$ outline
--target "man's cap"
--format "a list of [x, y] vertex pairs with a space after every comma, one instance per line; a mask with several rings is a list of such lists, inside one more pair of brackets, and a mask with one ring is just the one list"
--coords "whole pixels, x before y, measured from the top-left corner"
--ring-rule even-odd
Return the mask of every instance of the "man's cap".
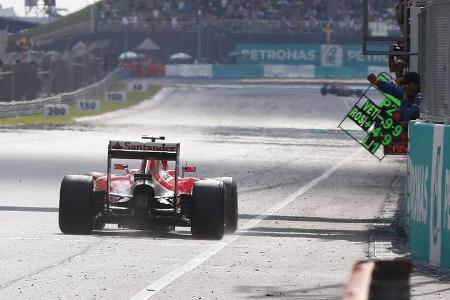
[[405, 84], [416, 84], [420, 85], [420, 76], [418, 73], [414, 72], [407, 72], [403, 78], [402, 83]]

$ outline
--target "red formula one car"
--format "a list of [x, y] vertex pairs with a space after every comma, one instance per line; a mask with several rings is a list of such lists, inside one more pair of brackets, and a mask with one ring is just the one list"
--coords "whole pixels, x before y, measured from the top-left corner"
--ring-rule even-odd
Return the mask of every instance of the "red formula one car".
[[[156, 140], [164, 140], [164, 137], [143, 137], [144, 141], [110, 141], [108, 147], [108, 162], [106, 174], [93, 172], [88, 175], [66, 175], [61, 183], [59, 209], [59, 227], [64, 234], [89, 234], [95, 229], [103, 229], [106, 223], [117, 224], [121, 227], [134, 229], [173, 228], [177, 226], [190, 226], [192, 235], [199, 238], [221, 239], [224, 233], [234, 233], [237, 228], [238, 211], [237, 186], [233, 179], [229, 177], [210, 179], [202, 179], [183, 176], [189, 172], [195, 172], [195, 167], [181, 167], [181, 177], [179, 171], [180, 144], [172, 143], [156, 142]], [[137, 168], [129, 168], [127, 164], [114, 162], [119, 159], [138, 164]], [[169, 165], [174, 166], [171, 171]]]

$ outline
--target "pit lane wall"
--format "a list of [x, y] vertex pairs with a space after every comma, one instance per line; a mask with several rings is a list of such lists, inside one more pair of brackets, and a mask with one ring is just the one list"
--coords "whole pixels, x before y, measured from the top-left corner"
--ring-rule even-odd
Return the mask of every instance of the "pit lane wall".
[[411, 254], [413, 258], [441, 267], [450, 268], [450, 125], [426, 123], [419, 121], [412, 121], [409, 128], [410, 139], [408, 161], [406, 213], [406, 224], [408, 229]]

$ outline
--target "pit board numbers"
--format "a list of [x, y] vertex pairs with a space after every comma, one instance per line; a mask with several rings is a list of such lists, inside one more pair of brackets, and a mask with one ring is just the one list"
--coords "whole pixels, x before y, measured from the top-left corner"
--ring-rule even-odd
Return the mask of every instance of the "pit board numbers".
[[107, 92], [105, 96], [106, 101], [120, 103], [124, 103], [127, 101], [127, 97], [126, 92], [112, 91], [111, 92]]
[[[377, 89], [371, 89], [372, 85], [371, 83], [364, 93], [341, 122], [338, 127], [344, 131], [362, 146], [381, 161], [387, 154], [383, 151], [403, 138], [405, 129], [403, 124], [399, 123], [394, 116], [394, 113], [400, 109], [401, 101], [391, 95], [384, 93]], [[376, 79], [389, 82], [393, 82], [393, 78], [386, 73], [380, 73]], [[347, 126], [349, 121], [364, 131], [362, 135], [350, 129], [351, 126]]]
[[65, 104], [46, 104], [48, 105], [44, 105], [44, 109], [43, 113], [46, 117], [50, 117], [54, 118], [63, 117], [67, 116], [69, 113], [69, 105]]

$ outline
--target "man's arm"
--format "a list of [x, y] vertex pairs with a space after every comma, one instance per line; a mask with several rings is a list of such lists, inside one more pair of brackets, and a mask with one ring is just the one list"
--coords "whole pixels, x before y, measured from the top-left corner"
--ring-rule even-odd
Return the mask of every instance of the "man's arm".
[[381, 91], [386, 94], [392, 95], [393, 96], [399, 99], [403, 99], [404, 91], [402, 88], [392, 83], [389, 83], [381, 80], [377, 80], [375, 75], [373, 74], [369, 74], [367, 78], [369, 82], [370, 82], [375, 86]]
[[384, 81], [380, 81], [377, 85], [378, 89], [384, 93], [387, 94], [391, 95], [401, 100], [403, 99], [404, 91], [403, 89], [396, 85], [392, 83], [389, 83]]

